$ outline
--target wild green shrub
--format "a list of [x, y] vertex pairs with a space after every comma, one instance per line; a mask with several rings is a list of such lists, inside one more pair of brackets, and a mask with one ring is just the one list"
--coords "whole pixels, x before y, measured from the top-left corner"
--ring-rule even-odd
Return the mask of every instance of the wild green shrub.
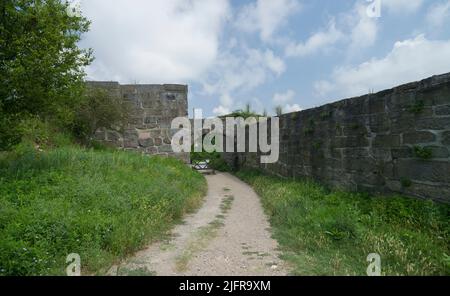
[[191, 152], [191, 161], [195, 162], [196, 161], [203, 161], [208, 160], [209, 162], [209, 167], [212, 169], [223, 172], [230, 172], [233, 170], [232, 169], [228, 163], [224, 160], [221, 154], [222, 153], [214, 152], [210, 153], [205, 151], [201, 152]]
[[432, 158], [433, 156], [433, 152], [430, 148], [426, 147], [415, 146], [414, 149], [414, 155], [418, 158], [425, 160], [428, 160]]
[[311, 181], [294, 181], [268, 176], [256, 171], [238, 171], [237, 176], [252, 185], [261, 197], [263, 205], [270, 218], [275, 237], [279, 242], [284, 252], [283, 257], [293, 264], [295, 274], [302, 275], [365, 275], [368, 264], [366, 260], [368, 254], [377, 253], [381, 255], [382, 263], [382, 275], [449, 275], [448, 254], [450, 254], [450, 206], [432, 202], [396, 196], [391, 197], [373, 196], [366, 194], [335, 191], [329, 191]]
[[17, 126], [19, 121], [19, 116], [15, 115], [9, 115], [2, 111], [1, 101], [0, 103], [0, 151], [9, 150], [16, 145], [21, 142], [21, 135], [19, 131]]
[[71, 148], [64, 148], [43, 152], [32, 149], [20, 154], [10, 153], [0, 155], [0, 275], [64, 275], [66, 264], [66, 256], [71, 253], [80, 253], [83, 274], [90, 273], [103, 273], [116, 261], [140, 249], [150, 241], [161, 238], [170, 227], [187, 211], [193, 210], [200, 205], [206, 186], [204, 178], [199, 174], [189, 169], [181, 161], [121, 152], [97, 152]]
[[130, 106], [123, 100], [120, 97], [112, 95], [105, 90], [100, 88], [87, 88], [83, 97], [79, 105], [75, 109], [76, 115], [77, 115], [71, 127], [74, 135], [85, 143], [88, 143], [95, 132], [98, 128], [119, 129], [126, 123], [130, 113]]

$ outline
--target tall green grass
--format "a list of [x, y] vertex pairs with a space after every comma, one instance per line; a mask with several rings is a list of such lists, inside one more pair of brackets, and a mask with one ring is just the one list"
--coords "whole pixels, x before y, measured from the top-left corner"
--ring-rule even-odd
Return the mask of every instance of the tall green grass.
[[206, 186], [204, 178], [177, 160], [143, 156], [136, 154], [121, 152], [97, 152], [73, 148], [63, 148], [47, 152], [23, 151], [17, 155], [11, 153], [0, 155], [0, 275], [63, 275], [66, 267], [65, 257], [72, 252], [80, 254], [83, 273], [102, 274], [116, 261], [133, 252], [138, 250], [151, 241], [161, 238], [165, 233], [185, 212], [194, 210], [201, 204]]
[[279, 242], [283, 251], [283, 257], [292, 264], [294, 275], [365, 275], [369, 264], [366, 260], [369, 253], [379, 253], [382, 259], [382, 275], [450, 275], [450, 206], [438, 204], [428, 201], [417, 200], [398, 196], [394, 197], [369, 196], [365, 194], [331, 191], [313, 182], [285, 180], [275, 177], [267, 176], [255, 171], [241, 171], [236, 174], [253, 186], [262, 199], [262, 203], [268, 214], [274, 230], [274, 236]]

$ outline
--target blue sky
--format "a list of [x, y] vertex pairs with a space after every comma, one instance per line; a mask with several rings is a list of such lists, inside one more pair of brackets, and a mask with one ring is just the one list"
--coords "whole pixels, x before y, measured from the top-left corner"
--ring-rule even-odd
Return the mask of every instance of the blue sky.
[[[80, 45], [93, 48], [97, 60], [87, 69], [89, 80], [114, 80], [123, 83], [175, 83], [188, 84], [190, 88], [189, 98], [190, 108], [202, 108], [206, 116], [220, 115], [244, 107], [247, 102], [258, 112], [265, 110], [272, 114], [276, 105], [281, 105], [286, 113], [309, 108], [348, 97], [362, 95], [372, 90], [377, 91], [403, 83], [450, 71], [450, 0], [331, 0], [132, 0], [81, 0], [82, 13], [92, 21], [91, 31], [84, 38]], [[368, 6], [380, 8], [381, 17], [373, 17], [377, 9], [367, 12]]]

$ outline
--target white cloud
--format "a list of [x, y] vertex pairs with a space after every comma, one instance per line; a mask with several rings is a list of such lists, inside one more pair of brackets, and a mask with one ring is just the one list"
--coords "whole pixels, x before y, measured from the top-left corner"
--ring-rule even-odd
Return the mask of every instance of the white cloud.
[[223, 106], [227, 108], [231, 107], [232, 106], [234, 101], [232, 97], [228, 94], [224, 94], [220, 97], [220, 101], [222, 105]]
[[422, 5], [424, 1], [422, 0], [381, 0], [382, 2], [382, 6], [388, 8], [386, 9], [390, 12], [397, 13], [411, 13], [417, 11]]
[[292, 104], [294, 105], [287, 104], [283, 109], [283, 113], [289, 113], [301, 111], [304, 110], [297, 104]]
[[318, 32], [312, 35], [306, 42], [302, 43], [294, 44], [292, 43], [287, 46], [286, 51], [286, 56], [304, 56], [317, 53], [318, 52], [326, 50], [330, 46], [334, 44], [340, 40], [344, 36], [337, 28], [333, 19], [329, 24], [327, 30]]
[[264, 41], [270, 41], [275, 33], [283, 26], [287, 23], [287, 19], [299, 9], [301, 4], [296, 0], [257, 0], [257, 1], [244, 6], [239, 13], [236, 22], [237, 27], [246, 32], [252, 33], [255, 32], [259, 32], [260, 38]]
[[[372, 18], [367, 15], [367, 5], [357, 2], [351, 14], [347, 15], [348, 24], [351, 29], [351, 34], [350, 32], [351, 40], [350, 49], [353, 50], [361, 48], [365, 48], [374, 45], [377, 38], [378, 32], [378, 26], [376, 18]], [[381, 3], [385, 3], [385, 1]]]
[[230, 114], [231, 113], [230, 109], [227, 108], [220, 105], [220, 106], [217, 107], [213, 109], [213, 114], [217, 116], [221, 116]]
[[90, 79], [105, 80], [118, 80], [122, 82], [159, 83], [163, 81], [169, 83], [185, 83], [191, 80], [198, 80], [210, 67], [215, 61], [218, 55], [219, 39], [224, 23], [229, 15], [229, 5], [228, 0], [207, 1], [195, 0], [188, 1], [182, 0], [134, 0], [132, 4], [125, 0], [113, 0], [109, 1], [95, 0], [82, 0], [82, 9], [85, 16], [92, 21], [91, 30], [82, 42], [82, 46], [92, 47], [97, 58], [87, 71]]
[[377, 40], [378, 32], [378, 22], [376, 18], [372, 18], [367, 15], [367, 2], [356, 1], [354, 6], [350, 11], [330, 20], [326, 29], [321, 30], [313, 34], [304, 42], [295, 43], [295, 42], [288, 42], [285, 51], [286, 56], [292, 57], [295, 56], [303, 57], [323, 52], [326, 52], [339, 42], [343, 40], [347, 42], [349, 55], [351, 56], [358, 50], [373, 46]]
[[235, 91], [250, 90], [261, 85], [271, 76], [279, 77], [285, 71], [286, 67], [284, 61], [269, 50], [264, 51], [256, 49], [243, 48], [237, 52], [224, 51], [217, 60], [203, 83], [204, 92], [209, 95], [217, 94], [222, 95], [229, 94]]
[[450, 19], [450, 0], [449, 0], [442, 2], [433, 4], [429, 9], [426, 19], [429, 24], [435, 27], [442, 27], [445, 23], [447, 21]]
[[386, 57], [379, 59], [373, 59], [354, 67], [340, 67], [335, 69], [333, 73], [331, 81], [320, 81], [315, 84], [316, 93], [322, 97], [331, 93], [335, 96], [353, 96], [365, 94], [370, 90], [378, 91], [405, 83], [422, 79], [433, 75], [445, 73], [450, 71], [450, 40], [428, 40], [424, 35], [420, 35], [415, 38], [395, 43], [393, 49]]
[[286, 70], [286, 66], [283, 60], [279, 57], [275, 56], [273, 52], [269, 50], [266, 50], [264, 54], [264, 61], [268, 68], [274, 73], [278, 76], [282, 74]]
[[276, 93], [273, 98], [273, 102], [278, 105], [282, 105], [286, 103], [290, 102], [294, 99], [295, 95], [295, 92], [292, 90], [288, 90], [284, 93]]
[[227, 93], [220, 96], [220, 105], [213, 109], [213, 114], [217, 116], [219, 116], [226, 115], [231, 113], [231, 108], [233, 107], [234, 103], [234, 99]]
[[296, 93], [292, 90], [287, 90], [286, 92], [282, 93], [276, 93], [273, 98], [273, 103], [277, 106], [281, 106], [282, 108], [283, 113], [289, 113], [301, 111], [304, 110], [297, 104], [290, 104], [289, 102], [293, 101], [295, 97]]

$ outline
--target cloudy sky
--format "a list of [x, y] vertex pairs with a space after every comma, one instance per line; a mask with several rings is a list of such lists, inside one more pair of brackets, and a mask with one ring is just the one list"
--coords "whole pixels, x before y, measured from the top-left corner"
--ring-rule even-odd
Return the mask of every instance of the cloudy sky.
[[378, 11], [370, 0], [125, 0], [81, 0], [82, 13], [92, 21], [91, 31], [85, 35], [81, 46], [94, 48], [96, 60], [87, 70], [89, 80], [112, 80], [124, 83], [173, 83], [188, 84], [190, 109], [202, 108], [206, 116], [221, 115], [243, 107], [249, 102], [257, 112], [267, 111], [273, 114], [275, 106], [282, 105], [285, 112], [309, 108], [348, 97], [359, 95], [450, 71], [450, 0], [371, 0], [381, 2], [380, 18], [374, 18]]

